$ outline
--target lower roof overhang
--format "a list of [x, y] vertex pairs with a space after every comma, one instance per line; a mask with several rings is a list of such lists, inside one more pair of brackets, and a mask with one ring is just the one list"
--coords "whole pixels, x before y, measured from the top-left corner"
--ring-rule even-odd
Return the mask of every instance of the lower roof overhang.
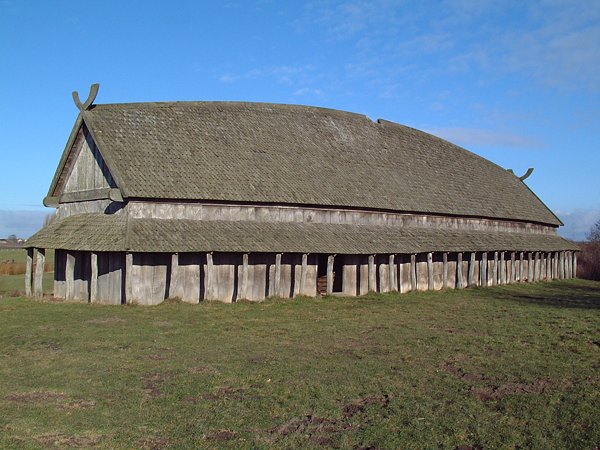
[[251, 252], [304, 253], [353, 254], [407, 254], [431, 252], [524, 251], [540, 251], [547, 252], [579, 249], [574, 243], [557, 235], [549, 234], [498, 232], [449, 229], [309, 223], [230, 221], [200, 221], [196, 220], [129, 218], [123, 213], [110, 215], [99, 213], [70, 216], [46, 226], [28, 240], [27, 247], [70, 250], [76, 251], [118, 252]]

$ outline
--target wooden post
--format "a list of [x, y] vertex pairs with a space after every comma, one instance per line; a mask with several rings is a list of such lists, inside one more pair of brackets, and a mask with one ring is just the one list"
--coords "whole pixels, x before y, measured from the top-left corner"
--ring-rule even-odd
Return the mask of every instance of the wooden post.
[[45, 261], [45, 249], [36, 249], [36, 263], [33, 284], [33, 291], [35, 297], [43, 297], [43, 277]]
[[505, 286], [506, 282], [506, 271], [505, 252], [503, 251], [501, 252], [500, 253], [500, 284]]
[[416, 291], [417, 289], [417, 285], [416, 264], [416, 254], [411, 254], [411, 262], [410, 273], [411, 287], [411, 291]]
[[523, 282], [524, 268], [524, 252], [520, 252], [519, 274], [519, 282]]
[[248, 289], [249, 267], [249, 254], [245, 252], [242, 256], [242, 276], [240, 294], [240, 298], [246, 300], [248, 299]]
[[476, 256], [475, 252], [471, 252], [470, 256], [470, 260], [468, 272], [468, 287], [472, 287], [473, 286], [474, 278], [474, 272], [476, 260]]
[[433, 262], [433, 253], [428, 251], [427, 256], [427, 261], [428, 283], [428, 290], [434, 290], [434, 283]]
[[559, 255], [559, 279], [564, 279], [565, 277], [565, 270], [564, 251], [561, 251]]
[[169, 284], [169, 288], [168, 297], [171, 298], [175, 298], [177, 291], [177, 286], [179, 282], [179, 254], [174, 252], [171, 256], [171, 276]]
[[559, 274], [560, 260], [560, 254], [559, 252], [555, 252], [554, 257], [554, 265], [553, 263], [554, 274], [553, 278], [555, 279], [559, 279], [560, 278]]
[[566, 251], [567, 259], [566, 258], [567, 265], [567, 278], [570, 279], [572, 278], [572, 252], [568, 251], [567, 253]]
[[534, 259], [533, 266], [533, 272], [532, 277], [533, 281], [539, 281], [539, 252], [535, 252], [533, 255]]
[[551, 280], [552, 278], [552, 254], [553, 253], [550, 252], [546, 253], [546, 278], [547, 280]]
[[443, 289], [447, 289], [448, 285], [448, 252], [444, 252], [443, 255], [443, 272], [442, 276], [443, 280]]
[[90, 303], [96, 302], [98, 299], [98, 254], [95, 252], [91, 252], [90, 255], [91, 279], [90, 280]]
[[66, 264], [65, 275], [66, 297], [65, 295], [66, 300], [73, 300], [74, 296], [74, 275], [75, 257], [72, 251], [66, 251]]
[[463, 271], [463, 255], [460, 251], [457, 254], [457, 288], [462, 289], [464, 288]]
[[573, 252], [573, 278], [577, 278], [577, 252]]
[[302, 253], [301, 273], [300, 278], [300, 290], [299, 294], [304, 296], [307, 274], [307, 273], [308, 254], [304, 253], [303, 255]]
[[492, 285], [498, 285], [499, 283], [498, 264], [499, 260], [498, 255], [498, 251], [494, 252], [494, 258], [492, 266]]
[[515, 282], [516, 278], [516, 254], [515, 252], [511, 252], [511, 269], [509, 277], [509, 283], [511, 284]]
[[527, 280], [530, 284], [533, 280], [533, 269], [532, 256], [532, 252], [528, 252], [527, 257], [528, 263], [528, 267]]
[[[274, 291], [274, 296], [279, 297], [281, 296], [280, 290], [281, 282], [281, 264], [282, 254], [278, 252], [275, 256], [275, 260]], [[328, 276], [329, 278], [329, 263], [328, 266]], [[328, 283], [329, 285], [329, 280]]]
[[389, 255], [388, 269], [389, 291], [397, 291], [395, 279], [395, 275], [394, 264], [395, 257], [394, 253]]
[[205, 296], [207, 300], [214, 300], [214, 272], [213, 253], [209, 251], [206, 255], [207, 265], [207, 269], [205, 285]]
[[334, 275], [334, 263], [335, 255], [330, 255], [328, 256], [327, 265], [327, 282], [326, 291], [327, 295], [331, 295], [333, 293]]
[[369, 255], [368, 260], [368, 288], [369, 292], [375, 292], [376, 290], [376, 280], [375, 275], [376, 277], [375, 271], [376, 273], [375, 266], [375, 255]]
[[399, 293], [403, 293], [404, 289], [403, 284], [403, 265], [401, 260], [399, 260], [397, 265], [398, 269], [398, 278], [397, 282], [398, 290]]
[[32, 296], [32, 276], [33, 262], [33, 258], [34, 248], [27, 248], [27, 259], [26, 263], [25, 284], [25, 294], [28, 298]]
[[481, 286], [486, 287], [488, 286], [488, 279], [487, 275], [488, 263], [488, 255], [487, 251], [482, 253], [482, 258], [480, 268], [481, 266], [480, 272]]
[[133, 276], [133, 253], [127, 252], [125, 256], [125, 303], [130, 304], [134, 303], [133, 288], [134, 283]]

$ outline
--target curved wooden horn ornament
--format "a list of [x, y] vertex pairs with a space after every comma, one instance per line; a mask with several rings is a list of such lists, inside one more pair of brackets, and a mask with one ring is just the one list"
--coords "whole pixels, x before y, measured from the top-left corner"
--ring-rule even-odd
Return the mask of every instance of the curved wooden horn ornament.
[[82, 104], [80, 100], [79, 95], [77, 91], [72, 91], [72, 96], [76, 106], [81, 111], [88, 110], [94, 101], [98, 93], [99, 89], [99, 83], [93, 83], [90, 88], [90, 92], [86, 101]]

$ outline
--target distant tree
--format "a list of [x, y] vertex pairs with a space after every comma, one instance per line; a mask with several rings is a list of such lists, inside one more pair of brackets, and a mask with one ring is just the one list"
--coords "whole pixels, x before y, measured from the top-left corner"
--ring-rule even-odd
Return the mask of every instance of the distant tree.
[[592, 227], [588, 235], [587, 239], [591, 242], [596, 242], [600, 243], [600, 220], [598, 220]]

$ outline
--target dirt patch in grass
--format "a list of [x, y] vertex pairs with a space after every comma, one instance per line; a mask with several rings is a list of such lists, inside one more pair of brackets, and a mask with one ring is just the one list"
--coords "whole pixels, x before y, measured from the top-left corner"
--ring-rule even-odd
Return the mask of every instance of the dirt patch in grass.
[[92, 400], [78, 400], [80, 401], [75, 401], [67, 404], [63, 406], [65, 409], [75, 410], [90, 409], [95, 407], [96, 406], [96, 402]]
[[486, 376], [482, 374], [470, 373], [465, 371], [454, 363], [450, 361], [445, 363], [442, 367], [443, 370], [457, 378], [467, 382], [484, 381], [489, 380]]
[[387, 394], [381, 396], [373, 395], [362, 398], [354, 401], [344, 406], [343, 411], [343, 417], [350, 418], [357, 414], [362, 413], [368, 406], [373, 405], [379, 405], [386, 406], [389, 404], [390, 398]]
[[142, 378], [143, 385], [143, 389], [147, 396], [151, 399], [155, 399], [160, 398], [165, 396], [161, 389], [162, 385], [167, 381], [172, 378], [172, 374], [168, 372], [149, 372], [144, 374]]
[[218, 430], [210, 433], [205, 437], [207, 438], [205, 439], [219, 442], [223, 442], [231, 440], [236, 438], [238, 434], [234, 432], [229, 430]]
[[216, 372], [211, 367], [205, 366], [195, 366], [187, 369], [189, 373], [194, 374], [213, 374]]
[[65, 393], [60, 392], [48, 391], [32, 391], [34, 392], [16, 393], [10, 394], [4, 398], [8, 399], [7, 400], [19, 403], [29, 403], [52, 402], [64, 401], [67, 397]]
[[218, 388], [216, 392], [203, 394], [201, 397], [204, 400], [211, 400], [234, 399], [243, 399], [245, 390], [241, 388], [236, 388], [227, 386]]
[[535, 381], [532, 383], [510, 383], [502, 385], [493, 385], [482, 387], [472, 387], [471, 392], [475, 397], [483, 401], [492, 401], [501, 400], [509, 395], [542, 394], [554, 391], [558, 387], [556, 381], [540, 379]]
[[50, 433], [34, 437], [33, 440], [44, 447], [56, 447], [63, 448], [67, 447], [80, 448], [87, 448], [95, 446], [101, 441], [102, 437], [98, 435], [69, 435], [61, 433]]
[[158, 437], [148, 437], [139, 441], [139, 447], [143, 449], [152, 450], [159, 450], [167, 447], [173, 444], [170, 439]]

